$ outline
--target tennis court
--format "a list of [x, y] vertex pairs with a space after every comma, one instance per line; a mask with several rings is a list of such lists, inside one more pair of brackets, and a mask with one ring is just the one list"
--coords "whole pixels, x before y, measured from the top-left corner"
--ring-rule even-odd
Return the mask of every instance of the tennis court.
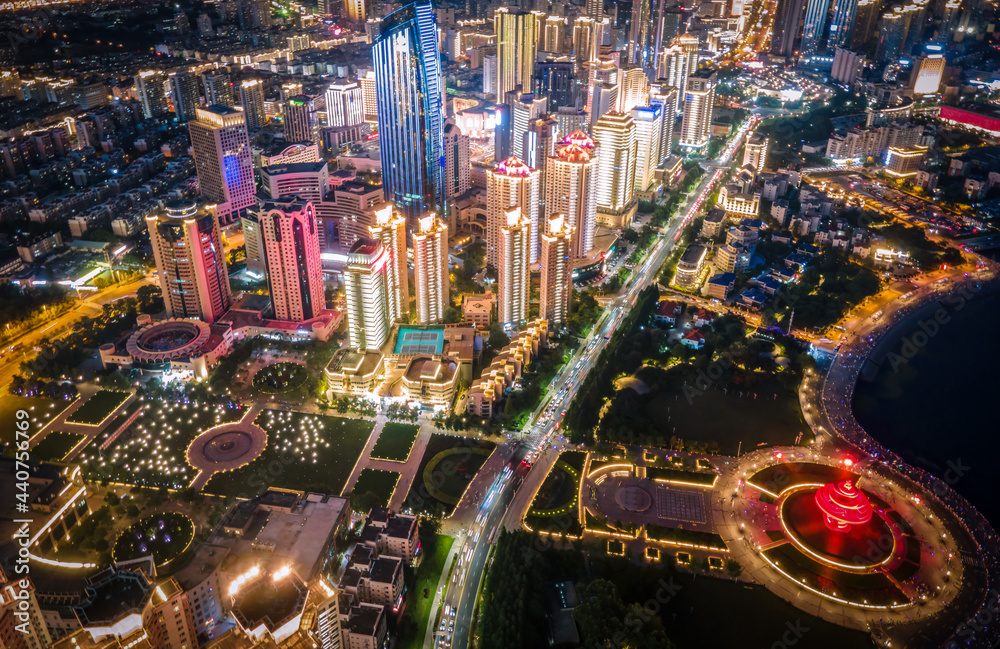
[[432, 330], [401, 328], [396, 342], [395, 353], [402, 355], [427, 354], [442, 354], [444, 345], [444, 333], [442, 329]]

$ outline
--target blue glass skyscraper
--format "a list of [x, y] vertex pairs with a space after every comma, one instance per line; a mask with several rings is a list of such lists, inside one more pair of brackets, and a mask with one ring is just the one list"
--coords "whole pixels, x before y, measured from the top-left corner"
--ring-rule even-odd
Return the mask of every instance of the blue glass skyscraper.
[[836, 47], [846, 46], [854, 22], [858, 4], [857, 0], [834, 0], [827, 50], [832, 53]]
[[802, 38], [800, 48], [800, 58], [807, 58], [817, 53], [822, 39], [823, 39], [827, 16], [831, 0], [807, 0], [802, 33]]
[[436, 211], [445, 218], [445, 192], [443, 134], [443, 92], [435, 15], [430, 0], [418, 0], [392, 13], [381, 21], [379, 34], [373, 46], [381, 162], [385, 194], [407, 218], [408, 231], [414, 230], [421, 212]]

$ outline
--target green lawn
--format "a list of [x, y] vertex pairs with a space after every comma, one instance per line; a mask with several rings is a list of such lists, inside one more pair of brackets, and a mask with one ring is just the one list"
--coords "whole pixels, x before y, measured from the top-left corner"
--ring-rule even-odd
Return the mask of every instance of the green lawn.
[[4, 447], [9, 443], [14, 441], [16, 432], [14, 424], [18, 421], [16, 413], [20, 410], [28, 411], [32, 425], [27, 432], [32, 436], [38, 433], [41, 428], [68, 407], [73, 402], [69, 401], [61, 401], [38, 397], [25, 397], [8, 394], [3, 394], [0, 398], [0, 422], [4, 422], [0, 429], [0, 448]]
[[66, 419], [68, 423], [91, 425], [98, 425], [103, 421], [123, 403], [129, 397], [129, 393], [115, 390], [100, 390], [90, 398]]
[[232, 472], [216, 474], [205, 487], [204, 492], [226, 496], [249, 497], [257, 495], [270, 486], [340, 495], [374, 427], [372, 421], [277, 410], [263, 410], [254, 422], [268, 433], [268, 445], [264, 452], [251, 463]]
[[364, 468], [361, 473], [351, 492], [358, 495], [370, 493], [378, 497], [382, 507], [388, 507], [393, 493], [400, 478], [400, 473], [374, 469]]
[[663, 422], [663, 436], [668, 438], [674, 435], [687, 440], [696, 440], [704, 443], [717, 442], [723, 455], [735, 455], [742, 441], [742, 453], [754, 449], [759, 445], [793, 445], [799, 432], [803, 432], [802, 444], [812, 439], [811, 429], [803, 420], [796, 394], [775, 383], [743, 388], [731, 387], [725, 393], [720, 390], [708, 390], [691, 398], [690, 404], [682, 394], [678, 399], [658, 399], [650, 401], [645, 411], [650, 420]]
[[484, 464], [495, 447], [493, 443], [457, 436], [434, 434], [429, 441], [405, 503], [413, 511], [443, 516], [450, 514], [480, 467]]
[[54, 431], [47, 434], [35, 447], [31, 449], [31, 460], [46, 461], [60, 461], [85, 437], [79, 434], [60, 431]]
[[197, 474], [186, 461], [186, 451], [192, 440], [203, 431], [223, 423], [238, 421], [247, 411], [206, 404], [185, 404], [161, 401], [154, 403], [146, 402], [147, 407], [144, 413], [102, 453], [99, 449], [120, 424], [121, 415], [105, 428], [97, 438], [78, 456], [87, 478], [96, 481], [104, 479], [135, 485], [154, 487], [185, 488]]
[[414, 424], [406, 424], [391, 422], [386, 422], [371, 453], [371, 457], [402, 462], [406, 461], [419, 431], [419, 426]]
[[414, 637], [399, 636], [399, 649], [420, 649], [423, 645], [433, 601], [441, 574], [445, 567], [445, 562], [454, 541], [452, 537], [438, 534], [436, 548], [433, 554], [424, 557], [416, 573], [414, 588], [409, 592], [409, 599], [404, 616], [404, 627], [407, 619], [416, 624], [417, 633]]

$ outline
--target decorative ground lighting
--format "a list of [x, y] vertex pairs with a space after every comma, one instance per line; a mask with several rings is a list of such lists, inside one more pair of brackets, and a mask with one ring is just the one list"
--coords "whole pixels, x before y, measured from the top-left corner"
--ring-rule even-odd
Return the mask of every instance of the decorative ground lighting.
[[868, 499], [852, 482], [846, 480], [841, 482], [826, 484], [818, 489], [815, 496], [816, 504], [823, 513], [826, 526], [832, 531], [839, 532], [847, 532], [856, 526], [864, 524], [871, 520], [872, 514], [872, 507]]

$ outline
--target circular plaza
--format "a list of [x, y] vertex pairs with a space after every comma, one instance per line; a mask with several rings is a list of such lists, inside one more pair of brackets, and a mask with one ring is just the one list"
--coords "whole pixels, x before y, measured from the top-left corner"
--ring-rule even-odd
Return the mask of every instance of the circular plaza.
[[190, 465], [204, 474], [235, 470], [250, 463], [263, 452], [267, 444], [267, 435], [264, 430], [253, 424], [237, 422], [214, 427], [202, 433], [192, 441], [187, 450], [187, 459]]

